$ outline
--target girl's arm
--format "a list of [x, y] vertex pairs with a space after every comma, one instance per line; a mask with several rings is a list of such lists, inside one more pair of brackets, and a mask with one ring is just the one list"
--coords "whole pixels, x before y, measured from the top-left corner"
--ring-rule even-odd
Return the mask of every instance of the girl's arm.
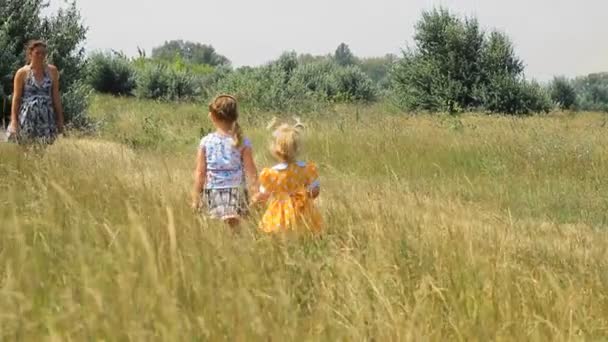
[[320, 192], [320, 186], [316, 186], [316, 187], [311, 188], [308, 190], [308, 194], [311, 198], [315, 199], [319, 196]]
[[192, 194], [192, 208], [196, 209], [200, 208], [200, 196], [204, 188], [206, 179], [206, 165], [205, 150], [199, 147], [196, 159], [196, 167], [194, 175], [195, 180], [193, 189]]
[[313, 199], [315, 199], [319, 196], [320, 192], [320, 182], [316, 164], [312, 163], [307, 164], [307, 169], [309, 177], [307, 192], [309, 197]]
[[56, 122], [59, 133], [63, 132], [64, 124], [64, 120], [63, 109], [61, 101], [61, 97], [59, 87], [59, 73], [56, 67], [52, 65], [48, 66], [50, 72], [53, 83], [52, 90], [52, 94], [53, 104], [56, 116]]
[[16, 74], [14, 78], [14, 88], [12, 98], [11, 114], [11, 118], [10, 131], [13, 133], [18, 133], [20, 126], [18, 116], [21, 104], [25, 74], [24, 69], [19, 69]]
[[245, 146], [243, 150], [242, 155], [246, 178], [248, 187], [249, 187], [249, 192], [252, 198], [256, 197], [259, 187], [257, 168], [254, 161], [252, 148], [249, 146]]

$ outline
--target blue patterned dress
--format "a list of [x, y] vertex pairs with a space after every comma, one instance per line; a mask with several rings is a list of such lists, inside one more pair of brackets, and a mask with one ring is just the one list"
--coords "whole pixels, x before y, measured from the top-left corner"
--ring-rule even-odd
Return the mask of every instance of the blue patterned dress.
[[55, 112], [53, 108], [52, 91], [53, 82], [50, 76], [48, 68], [45, 68], [43, 80], [38, 83], [31, 68], [30, 68], [24, 84], [24, 89], [19, 112], [19, 120], [21, 129], [19, 135], [20, 140], [26, 142], [34, 142], [51, 143], [55, 140], [57, 133], [57, 129]]

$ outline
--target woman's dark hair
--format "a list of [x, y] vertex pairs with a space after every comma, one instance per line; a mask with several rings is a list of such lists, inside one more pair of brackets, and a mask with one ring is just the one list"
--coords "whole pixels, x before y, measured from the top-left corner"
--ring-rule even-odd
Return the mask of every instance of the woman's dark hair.
[[41, 40], [30, 40], [26, 45], [25, 53], [26, 61], [27, 63], [31, 63], [30, 56], [34, 49], [41, 47], [47, 48], [47, 43]]

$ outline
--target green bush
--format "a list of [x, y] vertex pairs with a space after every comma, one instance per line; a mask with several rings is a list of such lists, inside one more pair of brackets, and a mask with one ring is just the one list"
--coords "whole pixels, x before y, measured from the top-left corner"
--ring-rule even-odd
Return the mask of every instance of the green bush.
[[175, 60], [175, 58], [180, 58], [189, 63], [193, 64], [213, 66], [230, 65], [229, 59], [222, 55], [218, 54], [212, 46], [188, 41], [178, 40], [166, 41], [162, 46], [157, 47], [152, 50], [152, 58], [155, 60], [168, 61], [170, 62]]
[[193, 100], [200, 92], [200, 88], [196, 83], [194, 77], [188, 71], [176, 70], [162, 63], [154, 64], [147, 64], [138, 71], [137, 81], [136, 96], [143, 99], [150, 99], [170, 101], [183, 100]]
[[73, 84], [67, 91], [62, 94], [62, 102], [64, 109], [65, 117], [68, 127], [77, 129], [87, 133], [93, 133], [97, 127], [97, 123], [90, 119], [87, 113], [88, 106], [93, 90], [88, 84], [83, 81], [80, 81]]
[[576, 90], [569, 80], [564, 77], [555, 77], [552, 82], [550, 86], [551, 99], [562, 109], [571, 109], [576, 106], [577, 96]]
[[547, 110], [547, 94], [534, 83], [528, 83], [523, 77], [523, 62], [516, 56], [511, 42], [504, 34], [495, 31], [488, 34], [482, 30], [475, 18], [462, 19], [441, 8], [425, 12], [416, 27], [415, 48], [405, 50], [402, 59], [398, 61], [391, 73], [391, 87], [398, 100], [398, 105], [409, 110], [446, 111], [451, 113], [467, 110], [484, 109], [494, 112], [521, 114]]
[[358, 64], [362, 71], [368, 75], [372, 81], [376, 84], [379, 89], [385, 89], [389, 88], [390, 84], [390, 72], [394, 64], [397, 59], [397, 56], [390, 54], [383, 57], [372, 57], [360, 59]]
[[115, 95], [131, 95], [136, 85], [136, 79], [135, 70], [130, 61], [123, 54], [117, 53], [106, 53], [98, 52], [91, 55], [88, 60], [87, 73], [87, 83], [95, 90], [102, 93], [107, 93]]
[[318, 59], [308, 62], [304, 62], [294, 52], [282, 54], [279, 59], [260, 67], [243, 67], [231, 72], [223, 72], [222, 76], [217, 76], [214, 83], [210, 83], [205, 92], [208, 97], [221, 93], [234, 93], [245, 106], [260, 110], [275, 111], [305, 112], [317, 109], [332, 102], [365, 101], [372, 101], [377, 97], [376, 88], [370, 78], [356, 66], [341, 67], [330, 59]]
[[528, 82], [508, 77], [494, 76], [485, 87], [482, 92], [481, 98], [484, 105], [484, 109], [493, 113], [505, 113], [519, 115], [528, 114], [534, 112], [538, 113], [543, 112], [549, 112], [553, 106], [549, 95], [537, 82]]
[[608, 112], [608, 73], [595, 73], [583, 77], [579, 77], [574, 80], [573, 84], [578, 96], [577, 97], [577, 107], [582, 110], [595, 111], [603, 111]]
[[289, 82], [290, 89], [292, 93], [296, 93], [305, 94], [320, 99], [326, 99], [333, 98], [338, 94], [334, 77], [332, 77], [338, 67], [335, 63], [329, 60], [323, 60], [325, 61], [314, 62], [305, 64], [301, 64], [295, 69]]
[[376, 90], [372, 81], [358, 66], [349, 66], [336, 69], [332, 75], [332, 78], [335, 84], [336, 94], [334, 98], [339, 101], [361, 101], [370, 102], [376, 99]]

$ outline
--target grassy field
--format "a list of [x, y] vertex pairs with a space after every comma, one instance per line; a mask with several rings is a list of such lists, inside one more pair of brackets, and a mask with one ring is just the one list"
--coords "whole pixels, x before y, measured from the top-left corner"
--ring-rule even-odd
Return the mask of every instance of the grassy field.
[[[73, 341], [93, 340], [178, 341], [217, 340], [277, 341], [564, 340], [608, 340], [608, 152], [607, 116], [591, 113], [522, 118], [479, 116], [447, 117], [384, 115], [382, 107], [340, 107], [308, 118], [305, 157], [319, 163], [323, 187], [319, 203], [328, 227], [322, 239], [304, 237], [279, 239], [256, 233], [253, 221], [240, 236], [234, 236], [218, 224], [193, 215], [188, 205], [196, 147], [201, 135], [211, 129], [203, 106], [161, 104], [96, 96], [92, 108], [93, 116], [104, 122], [96, 137], [62, 139], [45, 151], [23, 151], [12, 145], [0, 145], [0, 340]], [[271, 165], [264, 126], [270, 114], [242, 113], [242, 124], [253, 141], [258, 168]]]

